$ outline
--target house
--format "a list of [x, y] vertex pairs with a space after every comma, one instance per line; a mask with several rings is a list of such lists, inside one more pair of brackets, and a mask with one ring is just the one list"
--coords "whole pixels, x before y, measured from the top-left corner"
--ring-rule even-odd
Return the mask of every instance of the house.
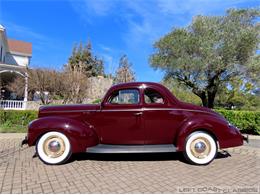
[[[0, 24], [0, 91], [0, 109], [26, 109], [27, 100], [28, 94], [28, 75], [27, 71], [29, 66], [32, 55], [32, 45], [31, 43], [18, 40], [10, 39], [7, 36], [6, 29]], [[6, 87], [7, 84], [13, 81], [13, 79], [18, 76], [24, 77], [25, 81], [24, 93], [23, 97], [16, 97], [15, 92], [10, 92]]]

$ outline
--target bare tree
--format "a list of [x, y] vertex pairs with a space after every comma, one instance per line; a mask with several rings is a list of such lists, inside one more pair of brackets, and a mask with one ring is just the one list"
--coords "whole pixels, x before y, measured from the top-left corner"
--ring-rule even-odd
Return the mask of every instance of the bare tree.
[[24, 78], [20, 76], [17, 76], [14, 80], [14, 81], [8, 84], [7, 85], [6, 87], [11, 91], [15, 91], [16, 95], [19, 97], [23, 97], [24, 95], [24, 91], [25, 83], [24, 85], [25, 81]]
[[[29, 71], [28, 69], [29, 81], [28, 91], [29, 93], [29, 99], [33, 99], [35, 92], [38, 92], [39, 96], [40, 99], [43, 104], [49, 104], [53, 99], [55, 95], [60, 94], [61, 94], [62, 84], [60, 73], [54, 70], [40, 69], [30, 69]], [[16, 93], [16, 95], [22, 97], [24, 94], [24, 78], [20, 77], [16, 77], [14, 81], [7, 86], [9, 90], [17, 92]]]
[[125, 55], [124, 55], [120, 58], [119, 65], [119, 66], [116, 72], [115, 81], [115, 83], [122, 83], [135, 81], [135, 74], [131, 67], [132, 65], [128, 60], [127, 56]]
[[75, 71], [69, 70], [70, 71], [65, 71], [62, 73], [63, 89], [61, 95], [62, 93], [63, 99], [63, 103], [82, 103], [86, 97], [87, 88], [88, 88], [86, 75], [79, 71]]

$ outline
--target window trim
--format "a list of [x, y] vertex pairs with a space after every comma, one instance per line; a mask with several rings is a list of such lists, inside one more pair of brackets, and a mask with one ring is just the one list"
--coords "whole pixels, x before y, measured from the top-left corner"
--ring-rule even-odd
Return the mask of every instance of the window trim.
[[[121, 88], [123, 89], [119, 89], [115, 90], [108, 95], [108, 98], [106, 98], [106, 102], [105, 103], [106, 105], [119, 106], [123, 106], [127, 105], [125, 106], [134, 105], [141, 105], [142, 101], [141, 100], [141, 92], [139, 88]], [[135, 90], [137, 91], [139, 96], [138, 97], [138, 103], [128, 104], [130, 103], [125, 104], [121, 104], [113, 103], [109, 102], [111, 97], [112, 97], [113, 93], [116, 92], [121, 91], [124, 90]]]
[[[160, 90], [157, 89], [152, 87], [148, 87], [144, 89], [143, 90], [143, 101], [144, 105], [148, 106], [147, 105], [155, 106], [166, 105], [168, 104], [168, 100], [167, 99]], [[146, 89], [151, 89], [155, 91], [160, 94], [160, 95], [163, 99], [163, 103], [147, 103], [145, 100], [145, 90], [148, 90]]]

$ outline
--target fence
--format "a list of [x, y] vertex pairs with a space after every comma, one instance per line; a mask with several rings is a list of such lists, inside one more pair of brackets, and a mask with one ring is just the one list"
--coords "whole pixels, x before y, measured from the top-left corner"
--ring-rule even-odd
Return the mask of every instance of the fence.
[[25, 101], [11, 100], [0, 100], [0, 109], [9, 110], [25, 110], [26, 106], [26, 102]]

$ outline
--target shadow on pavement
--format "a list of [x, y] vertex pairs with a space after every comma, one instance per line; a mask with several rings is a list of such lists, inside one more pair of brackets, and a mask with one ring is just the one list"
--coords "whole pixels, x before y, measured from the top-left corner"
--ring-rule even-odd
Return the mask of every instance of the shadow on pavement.
[[[134, 153], [128, 154], [101, 154], [85, 153], [81, 153], [73, 154], [68, 163], [75, 161], [93, 160], [98, 161], [166, 161], [175, 160], [187, 163], [182, 153], [183, 152], [177, 152], [173, 153], [144, 153], [132, 154]], [[226, 151], [221, 151], [217, 153], [216, 159], [222, 158], [226, 158], [232, 156]]]
[[226, 158], [231, 157], [230, 153], [224, 150], [223, 151], [219, 151], [216, 156], [216, 159]]
[[184, 161], [184, 156], [183, 158], [182, 153], [143, 153], [133, 154], [135, 153], [127, 154], [103, 154], [85, 153], [77, 153], [79, 154], [74, 154], [71, 159], [74, 160], [80, 161], [83, 160], [89, 160], [108, 161], [160, 161], [175, 160], [179, 160], [183, 159]]

